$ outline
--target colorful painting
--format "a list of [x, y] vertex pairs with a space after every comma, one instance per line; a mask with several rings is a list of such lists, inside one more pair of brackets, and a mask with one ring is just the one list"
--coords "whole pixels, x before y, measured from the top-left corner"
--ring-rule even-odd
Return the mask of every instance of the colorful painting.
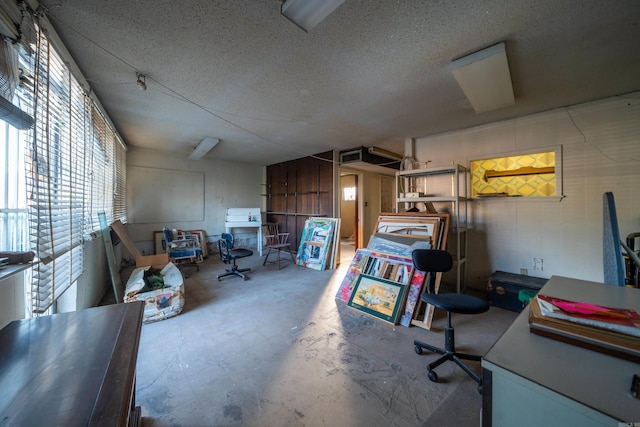
[[425, 272], [418, 270], [414, 270], [408, 293], [404, 312], [400, 319], [400, 325], [408, 327], [411, 325], [411, 320], [414, 318], [416, 306], [417, 306], [422, 294], [423, 285], [425, 280]]
[[297, 255], [297, 264], [303, 266], [318, 270], [326, 270], [328, 258], [333, 252], [334, 241], [339, 232], [336, 229], [338, 223], [336, 219], [330, 218], [311, 218], [305, 221], [305, 226], [302, 233]]
[[348, 305], [389, 323], [396, 324], [404, 301], [407, 286], [387, 280], [361, 274], [358, 279]]
[[409, 284], [413, 268], [412, 262], [410, 257], [403, 256], [373, 251], [366, 249], [357, 249], [352, 261], [337, 293], [335, 297], [349, 303], [354, 288], [360, 274], [363, 274], [388, 280], [405, 285]]

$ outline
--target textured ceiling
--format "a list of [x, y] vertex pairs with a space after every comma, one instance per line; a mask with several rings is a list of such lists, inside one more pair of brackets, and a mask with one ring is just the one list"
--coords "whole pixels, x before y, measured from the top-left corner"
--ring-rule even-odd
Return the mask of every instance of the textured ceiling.
[[[490, 1], [348, 0], [308, 34], [279, 14], [280, 0], [44, 0], [51, 21], [127, 145], [188, 154], [205, 135], [222, 139], [206, 157], [267, 165], [335, 148], [344, 149], [360, 146], [376, 146], [402, 153], [404, 140], [516, 117], [572, 104], [640, 90], [640, 0], [496, 0]], [[447, 67], [452, 60], [501, 41], [505, 42], [517, 104], [497, 111], [475, 114]], [[142, 92], [135, 84], [137, 71], [146, 74], [147, 90]]]

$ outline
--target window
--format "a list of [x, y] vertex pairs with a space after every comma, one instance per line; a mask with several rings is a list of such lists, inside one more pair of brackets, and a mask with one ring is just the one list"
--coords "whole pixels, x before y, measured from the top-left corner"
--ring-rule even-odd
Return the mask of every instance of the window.
[[0, 250], [13, 251], [29, 251], [29, 238], [27, 227], [27, 216], [26, 193], [24, 166], [24, 141], [19, 140], [24, 137], [24, 132], [20, 131], [0, 120], [0, 168], [6, 172], [0, 175]]
[[509, 155], [475, 160], [471, 160], [470, 164], [472, 197], [477, 198], [484, 197], [553, 198], [562, 198], [562, 146], [557, 146], [552, 149], [536, 152], [522, 152]]
[[346, 201], [355, 201], [356, 199], [356, 188], [355, 186], [353, 187], [344, 187], [343, 190], [343, 200]]
[[78, 279], [84, 268], [84, 242], [100, 229], [97, 213], [103, 211], [110, 222], [117, 218], [126, 223], [125, 191], [126, 179], [125, 146], [92, 99], [87, 95], [62, 58], [52, 47], [44, 32], [38, 31], [35, 53], [28, 57], [31, 64], [24, 63], [33, 79], [33, 84], [16, 92], [24, 108], [34, 115], [34, 127], [27, 131], [18, 131], [0, 120], [0, 164], [7, 171], [0, 179], [0, 249], [17, 250], [33, 250], [36, 254], [31, 284], [27, 292], [33, 314], [45, 313], [58, 297]]

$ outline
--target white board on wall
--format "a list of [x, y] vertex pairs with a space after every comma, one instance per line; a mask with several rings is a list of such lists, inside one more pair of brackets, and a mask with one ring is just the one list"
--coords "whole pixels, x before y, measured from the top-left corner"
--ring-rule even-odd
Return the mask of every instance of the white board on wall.
[[199, 172], [131, 166], [127, 170], [127, 178], [128, 220], [133, 223], [162, 223], [196, 221], [204, 221], [204, 172]]

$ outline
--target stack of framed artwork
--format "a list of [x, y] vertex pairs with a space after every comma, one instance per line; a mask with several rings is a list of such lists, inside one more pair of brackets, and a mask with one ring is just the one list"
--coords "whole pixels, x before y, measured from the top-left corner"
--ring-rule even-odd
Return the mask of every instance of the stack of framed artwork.
[[428, 305], [423, 307], [420, 297], [425, 288], [425, 280], [435, 280], [435, 286], [437, 291], [441, 277], [441, 272], [433, 277], [425, 277], [425, 272], [414, 270], [410, 253], [415, 249], [422, 248], [427, 249], [432, 248], [445, 249], [450, 219], [450, 214], [414, 213], [386, 213], [380, 215], [366, 249], [358, 249], [349, 267], [336, 296], [350, 306], [387, 322], [407, 326], [414, 325], [430, 329], [434, 308]]
[[297, 264], [303, 266], [317, 270], [333, 269], [336, 265], [337, 259], [337, 248], [340, 231], [340, 218], [326, 218], [314, 217], [306, 220], [304, 228], [301, 235], [301, 239], [297, 254]]
[[[206, 243], [206, 234], [204, 230], [178, 230], [178, 238], [185, 237], [196, 238], [197, 240], [198, 247], [202, 249], [203, 255], [196, 260], [196, 263], [203, 262], [203, 258], [208, 258], [208, 249]], [[163, 231], [154, 231], [154, 251], [155, 255], [167, 253], [165, 236]]]

